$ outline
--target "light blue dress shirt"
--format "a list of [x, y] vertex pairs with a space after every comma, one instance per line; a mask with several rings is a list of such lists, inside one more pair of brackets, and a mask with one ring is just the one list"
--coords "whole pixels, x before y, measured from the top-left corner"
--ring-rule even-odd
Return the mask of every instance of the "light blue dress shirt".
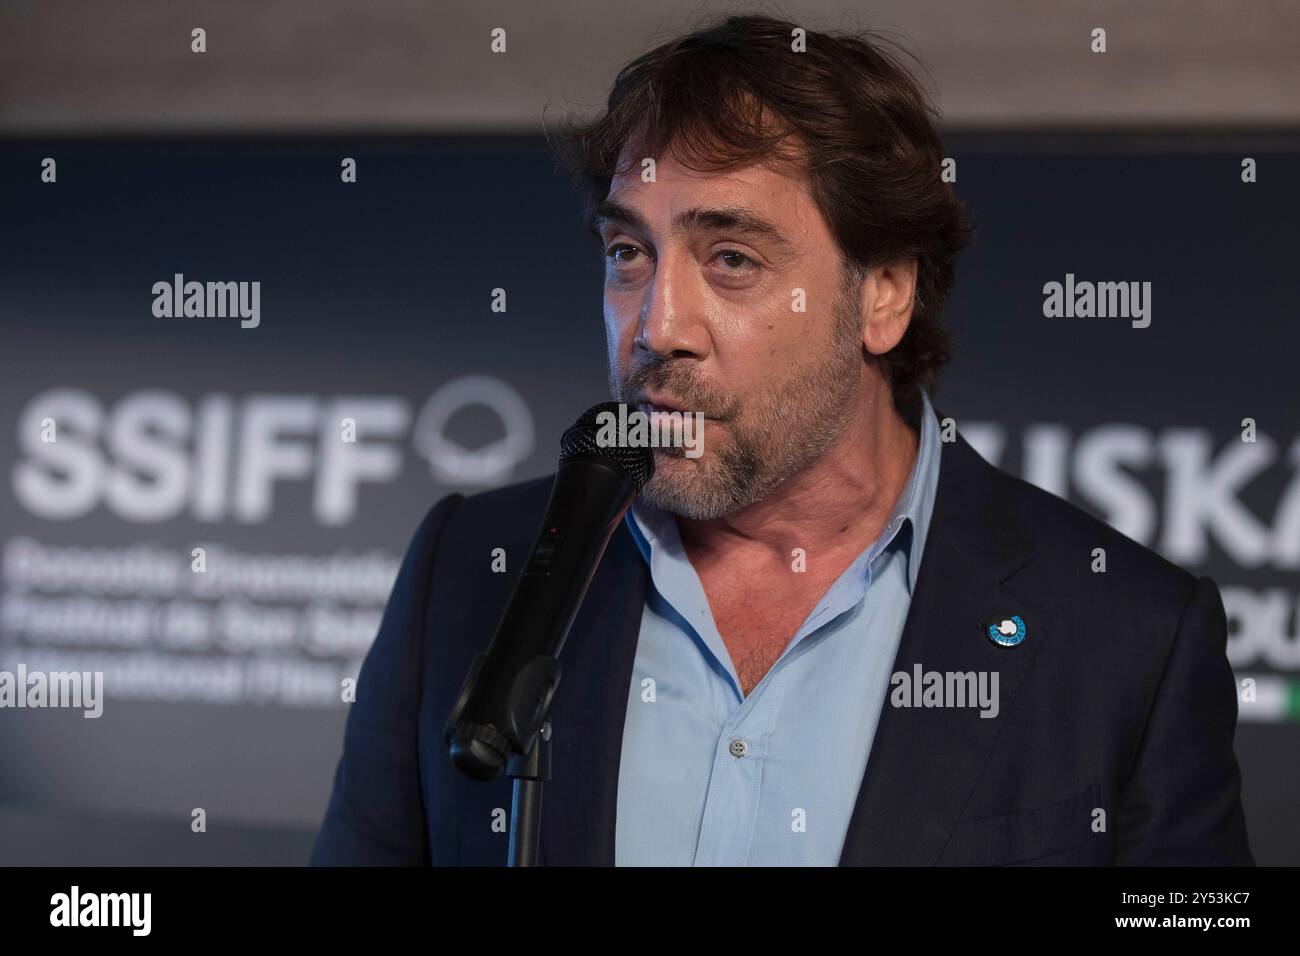
[[933, 505], [942, 445], [932, 404], [923, 390], [918, 454], [911, 474], [879, 538], [860, 554], [823, 596], [759, 684], [745, 697], [698, 577], [684, 551], [674, 516], [637, 501], [625, 517], [651, 574], [636, 651], [619, 768], [615, 865], [712, 866], [837, 866], [863, 776], [915, 584]]

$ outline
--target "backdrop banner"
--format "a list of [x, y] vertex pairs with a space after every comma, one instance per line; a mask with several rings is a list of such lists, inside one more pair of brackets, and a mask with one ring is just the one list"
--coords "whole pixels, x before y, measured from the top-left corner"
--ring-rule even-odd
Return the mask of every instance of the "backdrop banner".
[[[324, 810], [341, 745], [348, 695], [411, 533], [436, 499], [542, 475], [554, 469], [561, 430], [608, 393], [602, 316], [603, 255], [539, 138], [427, 138], [0, 141], [0, 200], [7, 236], [0, 262], [0, 698], [12, 693], [0, 716], [0, 861], [301, 863]], [[1237, 742], [1251, 842], [1259, 863], [1300, 864], [1300, 325], [1296, 321], [1294, 212], [1300, 205], [1297, 139], [1228, 133], [1213, 137], [952, 133], [947, 141], [957, 188], [978, 224], [947, 311], [957, 347], [933, 403], [988, 460], [1075, 503], [1222, 589], [1241, 704]], [[86, 849], [86, 821], [117, 821], [137, 838]]]

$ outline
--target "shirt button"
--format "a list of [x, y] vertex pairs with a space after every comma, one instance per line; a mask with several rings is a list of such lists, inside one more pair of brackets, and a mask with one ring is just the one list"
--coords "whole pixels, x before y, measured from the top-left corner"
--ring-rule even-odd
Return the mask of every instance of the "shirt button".
[[730, 741], [729, 748], [730, 753], [735, 757], [739, 758], [745, 756], [747, 752], [747, 743], [742, 738], [735, 738]]

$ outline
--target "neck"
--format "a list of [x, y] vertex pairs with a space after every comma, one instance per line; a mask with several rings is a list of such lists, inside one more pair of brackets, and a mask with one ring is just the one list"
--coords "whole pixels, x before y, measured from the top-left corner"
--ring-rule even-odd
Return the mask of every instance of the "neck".
[[918, 453], [919, 437], [894, 406], [887, 384], [881, 382], [856, 405], [862, 411], [851, 420], [843, 435], [823, 456], [787, 480], [764, 499], [723, 517], [702, 521], [676, 516], [683, 546], [696, 566], [723, 560], [754, 565], [773, 561], [788, 565], [795, 547], [823, 555], [858, 554], [878, 537], [906, 483]]

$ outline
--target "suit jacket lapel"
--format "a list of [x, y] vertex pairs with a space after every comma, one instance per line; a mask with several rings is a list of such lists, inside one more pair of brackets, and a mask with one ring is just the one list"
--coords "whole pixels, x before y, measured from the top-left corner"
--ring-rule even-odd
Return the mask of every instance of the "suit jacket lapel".
[[[1012, 480], [993, 469], [959, 436], [942, 451], [935, 503], [917, 580], [892, 673], [922, 671], [999, 672], [999, 717], [982, 719], [977, 708], [896, 708], [887, 695], [842, 852], [840, 865], [933, 865], [938, 861], [1051, 625], [1047, 611], [1010, 587], [1006, 580], [1034, 555], [1005, 495]], [[983, 632], [989, 618], [1003, 613], [1021, 613], [1030, 629], [1025, 642], [1010, 649], [996, 645]]]
[[618, 524], [560, 654], [562, 678], [551, 706], [552, 742], [552, 779], [543, 789], [540, 855], [543, 866], [612, 866], [614, 862], [616, 809], [621, 746], [636, 649], [649, 573], [624, 522]]

